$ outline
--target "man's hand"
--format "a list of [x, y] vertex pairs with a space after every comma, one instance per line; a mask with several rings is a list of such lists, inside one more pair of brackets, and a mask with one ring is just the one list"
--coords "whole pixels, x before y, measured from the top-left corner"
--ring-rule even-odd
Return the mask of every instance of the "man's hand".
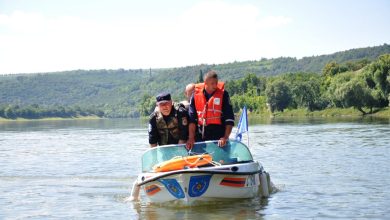
[[220, 147], [224, 147], [226, 144], [228, 140], [231, 133], [232, 129], [233, 126], [231, 125], [226, 125], [225, 129], [225, 133], [224, 137], [220, 138], [218, 142], [218, 146]]
[[193, 147], [195, 142], [194, 138], [188, 138], [186, 145], [186, 149], [189, 150], [193, 148], [191, 147]]
[[194, 146], [195, 140], [195, 136], [196, 124], [194, 123], [189, 123], [189, 134], [186, 146], [187, 150], [193, 149], [191, 148]]
[[219, 139], [218, 144], [219, 147], [224, 147], [226, 145], [228, 138], [223, 137]]

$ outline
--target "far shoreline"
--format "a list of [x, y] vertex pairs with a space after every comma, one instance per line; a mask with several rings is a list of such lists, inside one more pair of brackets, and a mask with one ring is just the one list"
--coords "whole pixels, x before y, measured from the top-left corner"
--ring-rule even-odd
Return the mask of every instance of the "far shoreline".
[[76, 120], [94, 120], [107, 119], [105, 118], [104, 118], [96, 116], [83, 116], [79, 117], [56, 117], [38, 118], [37, 119], [21, 118], [11, 119], [0, 117], [0, 123], [5, 122], [22, 122], [41, 121], [57, 121]]
[[[390, 106], [382, 109], [375, 113], [371, 114], [362, 115], [358, 110], [351, 108], [341, 109], [343, 108], [330, 108], [318, 111], [309, 111], [306, 109], [286, 109], [285, 111], [272, 113], [268, 111], [260, 112], [248, 112], [248, 118], [251, 119], [261, 118], [262, 119], [272, 119], [285, 118], [283, 119], [292, 118], [358, 118], [365, 118], [369, 117], [378, 118], [390, 119]], [[7, 122], [19, 122], [42, 121], [52, 121], [75, 120], [93, 120], [110, 119], [96, 116], [81, 116], [79, 117], [54, 117], [34, 119], [19, 118], [13, 119], [4, 118], [0, 117], [0, 123]], [[241, 112], [236, 113], [237, 121], [242, 113]], [[139, 119], [143, 120], [149, 117], [139, 117]]]
[[306, 109], [288, 109], [283, 112], [277, 112], [269, 116], [275, 118], [284, 117], [318, 117], [325, 118], [330, 117], [328, 118], [336, 117], [334, 118], [340, 117], [344, 118], [345, 117], [353, 117], [360, 118], [371, 117], [386, 118], [390, 118], [390, 107], [386, 107], [386, 108], [381, 109], [376, 112], [371, 114], [366, 114], [364, 116], [361, 112], [356, 109], [352, 108], [328, 108], [323, 110], [315, 111], [309, 111]]

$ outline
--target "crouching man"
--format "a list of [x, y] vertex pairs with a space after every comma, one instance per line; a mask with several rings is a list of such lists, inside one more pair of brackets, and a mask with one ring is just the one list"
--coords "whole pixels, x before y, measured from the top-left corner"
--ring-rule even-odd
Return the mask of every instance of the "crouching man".
[[151, 147], [156, 147], [157, 145], [182, 144], [186, 143], [188, 136], [188, 119], [187, 112], [184, 106], [178, 104], [174, 104], [171, 99], [171, 95], [168, 93], [162, 93], [156, 96], [156, 109], [150, 116], [148, 129], [149, 137], [149, 143]]

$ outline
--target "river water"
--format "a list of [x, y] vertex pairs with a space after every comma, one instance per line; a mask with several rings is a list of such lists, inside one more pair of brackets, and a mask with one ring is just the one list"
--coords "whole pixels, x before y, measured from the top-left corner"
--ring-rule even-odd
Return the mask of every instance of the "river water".
[[184, 207], [157, 205], [144, 202], [135, 203], [128, 201], [131, 186], [140, 170], [140, 158], [144, 150], [148, 148], [146, 123], [138, 120], [121, 119], [111, 120], [10, 122], [0, 123], [0, 219], [245, 219], [327, 219], [331, 218], [352, 219], [390, 219], [390, 119], [366, 119], [280, 119], [251, 121], [249, 129], [250, 147], [255, 160], [260, 161], [269, 173], [278, 190], [267, 199], [249, 199], [225, 202], [219, 202], [193, 207]]

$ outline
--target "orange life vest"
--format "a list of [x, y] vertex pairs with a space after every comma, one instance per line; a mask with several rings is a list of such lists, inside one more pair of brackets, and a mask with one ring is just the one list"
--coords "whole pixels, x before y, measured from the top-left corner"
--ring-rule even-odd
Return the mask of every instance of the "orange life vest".
[[198, 124], [206, 126], [210, 124], [214, 124], [221, 125], [222, 123], [221, 116], [222, 118], [222, 108], [224, 88], [224, 82], [218, 82], [218, 86], [212, 97], [207, 101], [205, 96], [203, 92], [205, 87], [204, 83], [200, 83], [195, 85], [195, 94], [194, 92], [195, 107], [197, 112], [198, 120]]
[[187, 168], [192, 168], [208, 164], [212, 162], [213, 160], [211, 155], [209, 154], [204, 154], [200, 155], [196, 155], [183, 157], [178, 157], [172, 158], [172, 159], [161, 163], [154, 166], [153, 169], [156, 172], [164, 172], [176, 170], [181, 170]]

